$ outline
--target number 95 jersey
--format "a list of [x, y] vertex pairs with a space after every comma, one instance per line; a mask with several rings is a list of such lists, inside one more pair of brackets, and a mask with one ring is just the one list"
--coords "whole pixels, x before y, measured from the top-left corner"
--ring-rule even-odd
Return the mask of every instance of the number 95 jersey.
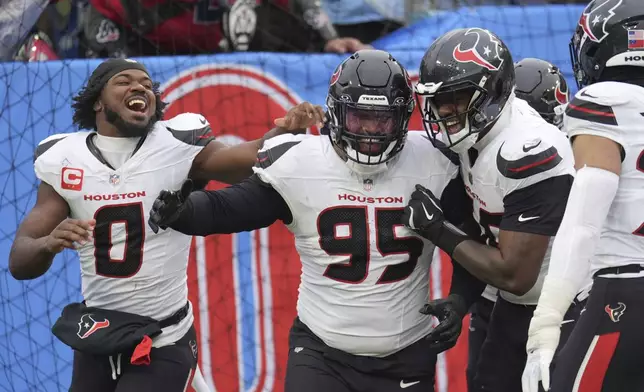
[[433, 244], [416, 236], [401, 224], [402, 213], [416, 184], [423, 184], [439, 197], [447, 185], [458, 173], [458, 167], [439, 151], [419, 132], [409, 132], [405, 147], [385, 171], [373, 176], [356, 175], [338, 155], [327, 136], [301, 135], [284, 135], [268, 140], [258, 155], [258, 162], [254, 170], [260, 178], [278, 191], [289, 207], [293, 217], [288, 227], [293, 234], [302, 265], [297, 311], [300, 320], [327, 345], [355, 355], [386, 356], [412, 344], [431, 332], [431, 319], [418, 311], [428, 300], [429, 267], [434, 249]]
[[[194, 158], [211, 139], [210, 128], [204, 117], [189, 112], [166, 121], [158, 121], [138, 149], [123, 165], [114, 170], [100, 160], [92, 151], [88, 138], [95, 137], [94, 132], [82, 132], [54, 135], [41, 142], [36, 151], [35, 171], [38, 178], [51, 186], [68, 203], [71, 218], [84, 220], [96, 219], [96, 226], [88, 242], [77, 247], [80, 260], [83, 296], [88, 306], [128, 312], [159, 319], [168, 317], [185, 305], [187, 300], [187, 267], [191, 237], [170, 229], [154, 234], [147, 225], [148, 215], [155, 199], [162, 189], [178, 190], [187, 177]], [[178, 324], [166, 328], [153, 342], [156, 348], [180, 339], [192, 325], [192, 311]]]

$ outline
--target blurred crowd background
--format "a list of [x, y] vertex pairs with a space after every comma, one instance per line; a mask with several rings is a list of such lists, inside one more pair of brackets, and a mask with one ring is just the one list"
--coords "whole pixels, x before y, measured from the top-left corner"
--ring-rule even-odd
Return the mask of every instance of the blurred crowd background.
[[368, 46], [373, 41], [421, 18], [460, 7], [515, 5], [574, 4], [587, 3], [587, 0], [0, 0], [0, 61], [43, 61], [60, 59], [121, 57], [216, 53], [246, 51], [261, 52], [350, 53]]

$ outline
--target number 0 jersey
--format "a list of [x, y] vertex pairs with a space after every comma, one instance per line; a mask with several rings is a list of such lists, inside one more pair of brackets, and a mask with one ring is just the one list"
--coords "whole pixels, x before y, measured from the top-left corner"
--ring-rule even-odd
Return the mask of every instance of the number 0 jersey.
[[[211, 139], [209, 125], [203, 116], [185, 113], [166, 121], [159, 121], [149, 133], [137, 151], [120, 167], [114, 170], [99, 160], [92, 152], [88, 138], [93, 137], [94, 132], [81, 132], [54, 135], [42, 141], [36, 150], [35, 171], [38, 178], [53, 187], [68, 203], [71, 219], [96, 219], [96, 226], [89, 241], [77, 248], [80, 259], [83, 296], [88, 306], [128, 312], [159, 319], [168, 317], [185, 305], [187, 300], [187, 267], [191, 237], [170, 229], [154, 234], [149, 228], [147, 222], [150, 209], [159, 192], [164, 189], [177, 190], [187, 177], [194, 158]], [[152, 343], [156, 347], [170, 344], [182, 337], [194, 322], [191, 310], [179, 324], [166, 328]]]
[[[564, 118], [564, 128], [571, 138], [580, 135], [590, 135], [599, 136], [615, 141], [623, 148], [622, 164], [618, 189], [601, 232], [601, 236], [591, 263], [591, 274], [601, 269], [632, 264], [644, 264], [644, 197], [644, 88], [636, 85], [616, 82], [601, 82], [589, 86], [579, 91], [567, 107]], [[628, 277], [633, 274], [621, 274], [617, 277]]]
[[[476, 146], [460, 156], [462, 174], [466, 189], [473, 202], [474, 217], [481, 228], [481, 233], [491, 246], [498, 246], [500, 230], [530, 233], [554, 237], [561, 222], [575, 171], [573, 154], [568, 139], [558, 128], [548, 123], [522, 99], [514, 98], [489, 133]], [[509, 302], [533, 306], [537, 303], [548, 266], [551, 244], [550, 244], [541, 267], [539, 278], [531, 290], [523, 296], [518, 296], [501, 290], [500, 295]]]
[[419, 132], [410, 132], [403, 150], [385, 171], [371, 177], [361, 177], [354, 173], [337, 154], [327, 136], [299, 135], [284, 135], [268, 140], [259, 154], [255, 171], [261, 179], [278, 191], [290, 208], [293, 218], [288, 227], [293, 234], [302, 265], [297, 311], [300, 320], [329, 346], [357, 355], [386, 356], [414, 343], [431, 331], [431, 318], [418, 312], [428, 300], [429, 267], [434, 249], [433, 244], [416, 236], [401, 224], [402, 213], [416, 184], [422, 184], [439, 197], [448, 183], [458, 175], [458, 168]]

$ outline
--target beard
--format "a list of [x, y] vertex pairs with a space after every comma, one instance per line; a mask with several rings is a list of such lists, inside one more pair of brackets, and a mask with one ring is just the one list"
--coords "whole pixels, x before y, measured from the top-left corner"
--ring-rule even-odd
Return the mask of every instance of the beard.
[[106, 120], [113, 125], [114, 125], [118, 132], [123, 137], [142, 137], [148, 134], [158, 120], [154, 114], [145, 125], [141, 125], [125, 121], [119, 114], [108, 107], [104, 107]]

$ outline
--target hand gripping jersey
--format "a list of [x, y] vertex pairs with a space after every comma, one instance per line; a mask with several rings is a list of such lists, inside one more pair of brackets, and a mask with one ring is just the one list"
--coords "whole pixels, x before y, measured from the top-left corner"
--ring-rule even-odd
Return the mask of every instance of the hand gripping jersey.
[[[187, 267], [191, 237], [169, 229], [153, 234], [147, 223], [149, 212], [155, 199], [162, 189], [178, 190], [188, 175], [194, 158], [211, 139], [209, 125], [204, 117], [186, 112], [167, 121], [158, 122], [135, 153], [116, 171], [103, 164], [91, 151], [87, 139], [95, 132], [81, 132], [54, 135], [41, 142], [36, 150], [35, 171], [38, 178], [53, 187], [68, 203], [71, 219], [96, 219], [96, 226], [90, 241], [77, 247], [80, 260], [83, 296], [88, 306], [123, 311], [159, 319], [167, 318], [187, 303]], [[193, 323], [192, 311], [179, 324], [166, 328], [154, 341], [154, 347], [170, 344], [182, 337]]]
[[[513, 99], [488, 135], [476, 145], [478, 156], [473, 148], [460, 155], [461, 169], [467, 192], [473, 201], [473, 213], [489, 246], [498, 246], [499, 230], [505, 230], [554, 236], [560, 224], [575, 171], [573, 154], [567, 137], [555, 127], [544, 120], [523, 100]], [[550, 252], [550, 245], [542, 265], [538, 281], [528, 293], [520, 297], [503, 291], [499, 294], [509, 302], [533, 306], [537, 303], [544, 277], [547, 271]]]
[[[611, 139], [620, 145], [623, 150], [621, 171], [618, 189], [601, 232], [601, 236], [591, 263], [591, 274], [606, 267], [614, 267], [631, 264], [644, 264], [644, 88], [636, 85], [616, 82], [601, 82], [589, 86], [579, 91], [566, 109], [564, 120], [564, 126], [570, 138], [579, 135], [593, 135]], [[623, 274], [618, 277], [627, 277], [633, 274]]]
[[416, 184], [422, 184], [439, 197], [450, 180], [458, 175], [458, 167], [439, 151], [419, 132], [409, 132], [404, 149], [386, 171], [370, 177], [358, 177], [335, 152], [327, 136], [297, 135], [284, 135], [268, 140], [259, 154], [255, 171], [263, 181], [274, 187], [284, 199], [292, 212], [293, 222], [287, 226], [293, 234], [302, 265], [297, 311], [299, 318], [328, 345], [352, 354], [382, 357], [393, 353], [419, 340], [431, 330], [431, 319], [418, 311], [428, 300], [429, 267], [434, 249], [433, 244], [416, 236], [401, 224], [402, 213]]

